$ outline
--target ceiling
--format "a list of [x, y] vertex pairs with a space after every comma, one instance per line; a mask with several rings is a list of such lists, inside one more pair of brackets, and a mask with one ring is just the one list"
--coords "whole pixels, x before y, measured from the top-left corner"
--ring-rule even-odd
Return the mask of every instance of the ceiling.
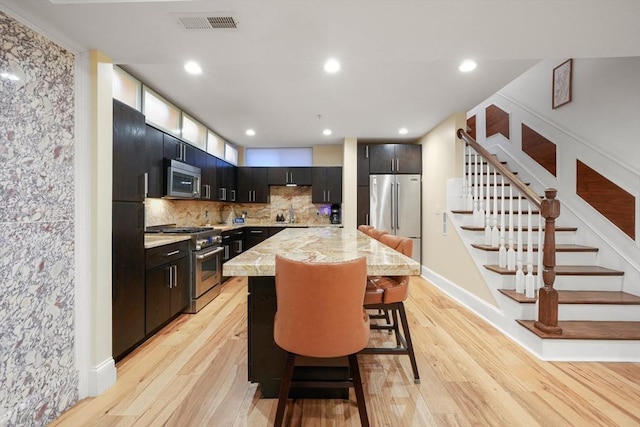
[[[341, 143], [344, 138], [416, 140], [454, 112], [464, 112], [480, 103], [542, 59], [558, 58], [559, 63], [567, 58], [640, 56], [640, 0], [553, 1], [549, 0], [343, 1], [337, 0], [161, 1], [139, 0], [0, 0], [1, 8], [74, 52], [97, 49], [229, 141], [246, 147], [300, 147]], [[238, 22], [237, 29], [186, 30], [178, 21], [179, 15], [231, 16]], [[182, 65], [188, 60], [197, 60], [204, 70], [200, 76], [186, 75]], [[330, 56], [339, 60], [343, 68], [336, 74], [324, 73], [323, 64]], [[456, 68], [467, 57], [479, 63], [474, 73], [462, 74]], [[253, 138], [244, 134], [249, 127], [257, 132]], [[334, 132], [328, 137], [321, 133], [326, 127]], [[397, 133], [402, 126], [409, 131], [403, 136]]]

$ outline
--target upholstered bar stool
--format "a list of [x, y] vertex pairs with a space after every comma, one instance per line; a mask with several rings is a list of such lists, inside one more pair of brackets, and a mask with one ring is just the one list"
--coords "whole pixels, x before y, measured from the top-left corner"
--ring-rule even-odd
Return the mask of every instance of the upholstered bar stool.
[[[411, 363], [415, 382], [420, 383], [419, 374], [403, 301], [407, 298], [409, 289], [409, 276], [388, 277], [384, 276], [381, 277], [372, 277], [368, 279], [364, 303], [365, 309], [376, 309], [385, 314], [372, 315], [371, 318], [379, 319], [383, 318], [387, 320], [385, 325], [371, 324], [371, 329], [379, 329], [392, 331], [395, 333], [397, 348], [382, 347], [368, 347], [362, 350], [361, 354], [401, 354], [408, 355]], [[409, 238], [385, 234], [379, 238], [381, 242], [408, 257], [412, 256], [413, 241]], [[389, 322], [387, 312], [392, 312], [393, 322]], [[399, 327], [398, 314], [402, 325], [402, 334]]]
[[381, 236], [389, 234], [387, 230], [383, 230], [372, 228], [369, 232], [370, 237], [371, 237], [377, 240], [380, 240]]
[[368, 235], [369, 235], [369, 231], [375, 227], [368, 225], [364, 225], [364, 224], [358, 226], [358, 230]]
[[[369, 426], [367, 412], [357, 358], [357, 353], [367, 345], [370, 329], [369, 318], [362, 306], [367, 282], [366, 261], [364, 257], [351, 261], [339, 263], [311, 263], [292, 261], [276, 255], [275, 266], [275, 279], [277, 310], [274, 321], [274, 339], [277, 345], [288, 352], [280, 390], [274, 426], [281, 426], [284, 419], [286, 404], [291, 387], [354, 387], [360, 419], [362, 426]], [[316, 358], [332, 358], [348, 356], [351, 377], [349, 381], [311, 381], [298, 382], [292, 381], [296, 356], [304, 356]]]

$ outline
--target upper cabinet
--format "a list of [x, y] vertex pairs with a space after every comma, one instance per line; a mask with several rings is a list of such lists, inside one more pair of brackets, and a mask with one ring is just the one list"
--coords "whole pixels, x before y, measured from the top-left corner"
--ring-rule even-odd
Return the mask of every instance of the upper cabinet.
[[307, 186], [312, 185], [312, 176], [311, 167], [268, 167], [268, 185], [290, 185]]
[[269, 199], [269, 190], [267, 182], [268, 168], [264, 167], [242, 167], [237, 168], [238, 176], [237, 196], [236, 201], [243, 203], [249, 202], [254, 203], [268, 203]]
[[195, 160], [194, 165], [201, 169], [201, 186], [200, 199], [207, 200], [214, 200], [216, 189], [216, 158], [208, 153], [199, 149], [195, 149]]
[[216, 189], [215, 200], [220, 201], [227, 201], [234, 202], [237, 198], [236, 191], [237, 193], [237, 168], [233, 165], [221, 159], [216, 158]]
[[316, 203], [318, 204], [325, 203], [338, 204], [342, 203], [342, 167], [312, 167], [312, 203]]
[[146, 125], [145, 144], [146, 170], [148, 175], [147, 180], [147, 197], [154, 198], [159, 198], [164, 196], [164, 181], [165, 173], [163, 147], [163, 132], [149, 125]]
[[195, 166], [195, 158], [196, 148], [193, 146], [171, 135], [165, 133], [163, 143], [164, 141], [164, 157], [171, 160], [176, 160]]
[[144, 154], [145, 150], [145, 136], [146, 128], [144, 115], [135, 109], [121, 102], [113, 99], [113, 188], [112, 201], [132, 201], [139, 202], [145, 199], [145, 181], [146, 163]]
[[417, 144], [373, 144], [368, 146], [369, 156], [369, 174], [422, 174], [422, 160], [421, 145]]

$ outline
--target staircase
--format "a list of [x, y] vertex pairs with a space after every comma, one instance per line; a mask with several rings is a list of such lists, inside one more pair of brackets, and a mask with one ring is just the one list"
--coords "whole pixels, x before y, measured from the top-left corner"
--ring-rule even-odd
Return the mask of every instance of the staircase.
[[[468, 244], [469, 251], [493, 292], [504, 316], [511, 318], [516, 327], [507, 327], [505, 332], [544, 360], [636, 360], [640, 353], [640, 297], [623, 291], [624, 271], [597, 264], [599, 248], [582, 244], [577, 239], [578, 227], [563, 222], [563, 215], [559, 216], [555, 231], [555, 280], [552, 287], [557, 290], [557, 326], [562, 333], [548, 333], [535, 326], [539, 313], [538, 291], [530, 295], [516, 291], [517, 268], [501, 266], [499, 248], [495, 236], [489, 244], [491, 222], [487, 213], [488, 227], [478, 225], [473, 213], [477, 208], [451, 210], [452, 219], [464, 241]], [[466, 177], [471, 173], [476, 174], [474, 186], [478, 186], [478, 175], [484, 176], [480, 180], [486, 198], [484, 203], [489, 211], [493, 207], [494, 228], [502, 214], [507, 215], [511, 214], [521, 222], [513, 224], [512, 233], [522, 233], [524, 240], [518, 235], [518, 242], [534, 254], [531, 258], [542, 260], [538, 255], [542, 240], [543, 227], [534, 224], [544, 224], [544, 219], [538, 223], [539, 210], [532, 210], [533, 220], [525, 220], [528, 209], [517, 210], [517, 203], [508, 203], [509, 196], [505, 194], [503, 189], [494, 191], [493, 183], [500, 175], [495, 169], [493, 174], [487, 161], [467, 157]], [[529, 258], [535, 282], [534, 290], [544, 286], [538, 274], [543, 264], [534, 262]], [[518, 179], [515, 171], [509, 171], [510, 178]], [[519, 268], [527, 273], [527, 269], [520, 267], [524, 261], [521, 255]], [[515, 206], [509, 212], [507, 205]], [[502, 244], [509, 249], [503, 237]], [[512, 241], [513, 248], [517, 248], [517, 244]], [[473, 170], [472, 165], [481, 169]]]

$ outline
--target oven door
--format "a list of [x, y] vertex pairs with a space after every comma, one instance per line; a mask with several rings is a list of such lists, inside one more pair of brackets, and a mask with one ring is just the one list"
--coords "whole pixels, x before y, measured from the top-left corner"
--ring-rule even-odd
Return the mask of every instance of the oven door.
[[193, 298], [197, 298], [221, 282], [221, 256], [223, 251], [222, 247], [205, 248], [194, 253], [194, 281]]

